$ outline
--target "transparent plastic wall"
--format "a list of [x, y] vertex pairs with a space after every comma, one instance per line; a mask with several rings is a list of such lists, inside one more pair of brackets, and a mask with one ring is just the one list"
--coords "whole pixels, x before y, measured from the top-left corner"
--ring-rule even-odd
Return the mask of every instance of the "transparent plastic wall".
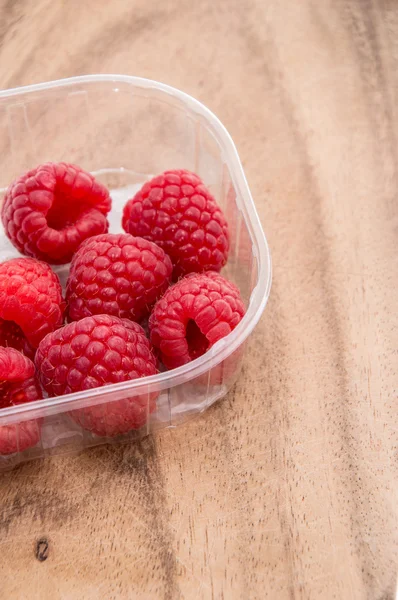
[[[159, 427], [172, 426], [205, 409], [227, 393], [239, 375], [245, 340], [257, 321], [265, 305], [270, 288], [271, 274], [269, 253], [234, 146], [225, 130], [213, 115], [199, 103], [177, 91], [157, 83], [130, 77], [92, 76], [0, 93], [0, 186], [2, 193], [16, 176], [46, 161], [63, 161], [75, 163], [92, 172], [111, 190], [113, 205], [110, 221], [110, 232], [121, 232], [121, 213], [124, 204], [147, 179], [167, 169], [186, 168], [196, 172], [211, 190], [225, 214], [229, 224], [231, 239], [230, 257], [222, 273], [238, 285], [248, 311], [240, 326], [205, 355], [186, 367], [150, 378], [54, 399], [46, 399], [29, 406], [0, 410], [0, 427], [12, 427], [17, 430], [33, 419], [42, 432], [40, 443], [35, 448], [7, 457], [0, 457], [0, 466], [8, 467], [27, 459], [48, 454], [73, 450], [113, 440], [93, 435], [70, 418], [70, 411], [76, 409], [83, 411], [81, 421], [84, 425], [84, 410], [108, 411], [110, 404], [137, 395], [147, 398], [148, 423], [141, 431], [128, 433], [122, 438], [130, 439]], [[19, 255], [0, 231], [0, 261]], [[64, 284], [69, 267], [63, 266], [55, 269]], [[152, 401], [157, 396], [155, 408]]]

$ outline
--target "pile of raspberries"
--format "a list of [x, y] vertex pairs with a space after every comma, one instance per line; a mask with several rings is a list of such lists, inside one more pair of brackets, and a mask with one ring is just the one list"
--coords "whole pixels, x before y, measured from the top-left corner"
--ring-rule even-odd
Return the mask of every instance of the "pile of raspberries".
[[[201, 356], [214, 344], [232, 331], [243, 317], [245, 309], [237, 287], [219, 274], [228, 259], [229, 235], [227, 222], [215, 199], [198, 176], [186, 170], [169, 170], [148, 181], [124, 207], [122, 222], [124, 234], [108, 233], [108, 216], [112, 202], [107, 188], [78, 166], [65, 163], [47, 163], [27, 172], [11, 184], [5, 195], [1, 216], [6, 235], [23, 256], [0, 263], [0, 408], [42, 399], [44, 394], [52, 397], [153, 375], [160, 369], [173, 369]], [[84, 428], [100, 436], [115, 436], [142, 427], [156, 408], [156, 393], [103, 403], [71, 411], [70, 416]], [[11, 454], [36, 445], [40, 439], [40, 421], [32, 420], [0, 427], [0, 454]], [[50, 265], [71, 264], [64, 297], [59, 279]]]

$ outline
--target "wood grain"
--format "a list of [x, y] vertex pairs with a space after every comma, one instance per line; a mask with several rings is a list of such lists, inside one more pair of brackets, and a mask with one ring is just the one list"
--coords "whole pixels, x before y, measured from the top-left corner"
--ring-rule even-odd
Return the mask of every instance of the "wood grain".
[[85, 73], [119, 72], [157, 79], [183, 89], [207, 104], [223, 121], [236, 142], [273, 253], [274, 279], [270, 302], [249, 346], [241, 379], [226, 399], [183, 427], [155, 435], [134, 446], [103, 447], [75, 456], [30, 463], [0, 477], [1, 598], [264, 599], [389, 599], [395, 597], [398, 547], [397, 361], [398, 183], [398, 5], [392, 0], [245, 0], [241, 2], [202, 0], [196, 2], [98, 1], [4, 0], [0, 2], [0, 81], [3, 88]]

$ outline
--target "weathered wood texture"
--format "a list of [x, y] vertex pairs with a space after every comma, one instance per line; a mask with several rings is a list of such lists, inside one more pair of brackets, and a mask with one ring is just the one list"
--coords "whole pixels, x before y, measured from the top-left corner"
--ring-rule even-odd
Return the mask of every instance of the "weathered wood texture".
[[249, 347], [242, 377], [232, 393], [202, 416], [174, 431], [164, 431], [136, 446], [101, 448], [75, 456], [31, 463], [0, 477], [0, 594], [1, 598], [264, 599], [391, 599], [395, 595], [398, 546], [397, 408], [398, 136], [398, 5], [392, 0], [280, 0], [114, 1], [9, 0], [0, 2], [0, 84], [4, 88], [78, 74], [118, 72], [154, 78], [183, 89], [208, 105], [223, 121], [236, 142], [273, 253], [274, 281], [270, 301]]

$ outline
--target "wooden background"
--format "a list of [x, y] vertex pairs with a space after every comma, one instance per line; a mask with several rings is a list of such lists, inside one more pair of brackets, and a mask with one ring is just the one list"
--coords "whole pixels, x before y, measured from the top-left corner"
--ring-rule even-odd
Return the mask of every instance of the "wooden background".
[[397, 404], [398, 134], [398, 5], [396, 0], [200, 0], [194, 1], [106, 0], [0, 0], [0, 86], [4, 88], [79, 74], [106, 72], [126, 73], [157, 79], [183, 89], [209, 106], [222, 120], [235, 140], [273, 253], [274, 281], [270, 301], [250, 344], [242, 376], [234, 391], [201, 417], [176, 430], [159, 433], [138, 445], [100, 448], [75, 456], [32, 463], [0, 476], [0, 598], [169, 599], [389, 599], [395, 597], [398, 549]]

